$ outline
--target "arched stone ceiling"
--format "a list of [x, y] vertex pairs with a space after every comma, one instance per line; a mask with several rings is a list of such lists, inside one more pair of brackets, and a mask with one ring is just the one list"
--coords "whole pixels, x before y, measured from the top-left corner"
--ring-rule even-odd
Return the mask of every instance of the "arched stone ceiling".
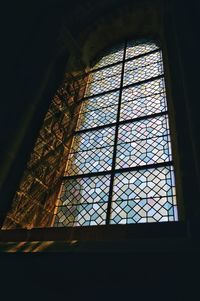
[[79, 6], [79, 10], [72, 12], [73, 22], [71, 18], [64, 20], [64, 23], [61, 35], [63, 42], [71, 55], [67, 65], [67, 70], [71, 72], [80, 70], [91, 66], [96, 59], [101, 56], [104, 50], [121, 41], [127, 38], [132, 38], [142, 36], [153, 36], [158, 37], [161, 25], [161, 21], [160, 6], [157, 0], [153, 1], [151, 6], [145, 4], [149, 2], [145, 0], [135, 1], [131, 1], [127, 0], [123, 1], [104, 1], [95, 2], [89, 6], [89, 1], [87, 1], [88, 12], [82, 15]]

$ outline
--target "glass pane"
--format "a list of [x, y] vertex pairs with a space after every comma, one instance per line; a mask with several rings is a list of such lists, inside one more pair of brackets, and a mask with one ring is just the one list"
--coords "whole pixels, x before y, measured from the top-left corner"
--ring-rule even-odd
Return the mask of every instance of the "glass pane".
[[90, 84], [89, 83], [86, 90], [85, 97], [86, 97], [102, 93], [103, 92], [109, 91], [120, 87], [121, 79], [121, 74], [119, 74], [109, 77], [103, 79], [98, 81], [98, 85], [97, 82], [94, 82]]
[[127, 142], [132, 142], [138, 140], [144, 139], [148, 139], [157, 136], [164, 136], [169, 135], [168, 122], [167, 116], [165, 115], [163, 116], [159, 116], [152, 118], [145, 119], [138, 121], [132, 122], [125, 124], [119, 126], [118, 140], [118, 144], [124, 143]]
[[84, 203], [88, 203], [107, 202], [108, 200], [109, 189], [110, 183], [110, 175], [103, 175], [105, 176], [85, 177], [83, 178], [67, 179], [63, 181], [61, 191], [59, 202], [59, 205], [78, 205]]
[[120, 200], [142, 199], [144, 198], [155, 197], [172, 196], [176, 193], [174, 187], [175, 187], [173, 170], [173, 166], [164, 166], [166, 167], [161, 167], [145, 169], [134, 171], [125, 172], [120, 174], [120, 173], [116, 174], [114, 182], [113, 195], [113, 201]]
[[116, 92], [108, 93], [107, 93], [101, 96], [100, 96], [89, 98], [83, 101], [81, 111], [81, 113], [84, 113], [88, 111], [93, 111], [102, 108], [108, 107], [113, 105], [117, 105], [119, 100], [119, 91]]
[[169, 136], [162, 136], [164, 137], [159, 137], [131, 142], [124, 143], [117, 145], [117, 149], [116, 168], [124, 168], [136, 166], [141, 166], [149, 164], [154, 164], [158, 163], [167, 162], [171, 159], [171, 146], [169, 140]]
[[103, 225], [105, 224], [106, 216], [107, 204], [103, 203], [94, 203], [92, 204], [83, 204], [71, 206], [62, 206], [58, 207], [58, 212], [56, 215], [54, 225], [55, 227], [74, 226], [84, 226], [99, 225]]
[[68, 179], [64, 180], [62, 186], [58, 205], [56, 209], [56, 215], [55, 222], [54, 226], [69, 226], [92, 225], [105, 224], [106, 214], [110, 183], [110, 175], [105, 175], [103, 176], [89, 177], [73, 179]]
[[104, 147], [96, 149], [89, 150], [87, 151], [77, 152], [69, 155], [69, 157], [66, 171], [66, 175], [75, 175], [89, 173], [105, 171], [107, 171], [111, 170], [112, 165], [113, 149], [113, 145], [112, 147], [108, 146], [109, 147]]
[[153, 41], [149, 41], [143, 40], [145, 41], [139, 40], [138, 41], [132, 40], [134, 41], [129, 41], [127, 44], [126, 55], [126, 59], [129, 58], [133, 57], [150, 52], [151, 51], [158, 49], [158, 47]]
[[125, 63], [125, 67], [123, 85], [126, 86], [126, 85], [135, 83], [146, 80], [153, 77], [163, 74], [163, 65], [162, 61], [161, 52], [156, 52], [158, 53], [151, 54]]
[[104, 125], [116, 122], [118, 106], [111, 106], [109, 107], [103, 108], [98, 110], [90, 111], [80, 114], [79, 120], [78, 121], [77, 130], [81, 130], [89, 128], [95, 128], [95, 127]]
[[174, 207], [176, 204], [173, 166], [167, 166], [165, 167], [160, 167], [127, 172], [116, 174], [114, 181], [112, 209], [111, 216], [111, 223], [126, 223], [149, 222], [163, 221], [163, 218], [168, 219], [173, 218], [174, 221], [177, 218], [174, 212]]
[[157, 51], [157, 52], [151, 54], [147, 54], [144, 56], [137, 58], [136, 58], [125, 63], [125, 71], [131, 70], [143, 67], [145, 67], [151, 64], [162, 61], [162, 58], [161, 51]]
[[158, 79], [160, 80], [155, 80], [133, 87], [123, 89], [122, 96], [122, 101], [120, 113], [120, 120], [127, 120], [133, 118], [166, 111], [167, 107], [166, 106], [166, 96], [165, 92], [164, 79]]
[[153, 197], [155, 198], [150, 198], [135, 202], [136, 201], [118, 201], [112, 204], [111, 219], [110, 224], [127, 224], [138, 223], [159, 222], [163, 222], [176, 221], [178, 220], [177, 213], [177, 206], [172, 204], [169, 200], [170, 198], [161, 197], [163, 198]]
[[123, 44], [119, 46], [120, 47], [110, 49], [108, 52], [108, 54], [105, 54], [102, 59], [99, 60], [92, 69], [96, 69], [108, 65], [121, 61], [122, 61], [123, 57], [124, 49], [124, 44]]
[[98, 130], [94, 130], [89, 132], [78, 134], [75, 135], [73, 141], [71, 149], [71, 153], [83, 151], [92, 149], [96, 148], [100, 148], [113, 145], [114, 141], [115, 127], [111, 127], [109, 128], [105, 128]]
[[122, 67], [122, 63], [121, 63], [114, 66], [112, 66], [108, 68], [102, 69], [91, 73], [88, 80], [88, 83], [95, 82], [97, 85], [99, 80], [100, 80], [114, 76], [120, 75], [121, 76]]
[[118, 107], [119, 95], [119, 91], [115, 92], [109, 93], [107, 93], [104, 95], [90, 98], [83, 101], [81, 110], [77, 126], [77, 130], [88, 129], [86, 128], [91, 128], [107, 124], [116, 122], [117, 113]]

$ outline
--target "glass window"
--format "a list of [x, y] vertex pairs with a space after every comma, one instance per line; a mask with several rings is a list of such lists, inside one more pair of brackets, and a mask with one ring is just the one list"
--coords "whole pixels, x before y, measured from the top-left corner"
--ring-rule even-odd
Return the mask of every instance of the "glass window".
[[81, 108], [69, 155], [57, 204], [55, 210], [55, 217], [54, 226], [83, 226], [113, 224], [125, 224], [174, 221], [178, 220], [176, 200], [176, 196], [170, 137], [162, 56], [162, 52], [159, 46], [153, 41], [143, 39], [123, 43], [117, 48], [110, 49], [89, 72], [88, 82], [84, 97], [81, 101]]

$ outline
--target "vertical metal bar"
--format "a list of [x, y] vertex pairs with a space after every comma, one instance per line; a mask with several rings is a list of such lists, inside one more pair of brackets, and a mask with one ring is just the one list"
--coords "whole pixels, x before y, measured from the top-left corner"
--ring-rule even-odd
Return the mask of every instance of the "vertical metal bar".
[[110, 222], [111, 209], [112, 199], [113, 187], [114, 183], [115, 169], [116, 162], [117, 146], [118, 134], [119, 128], [120, 114], [122, 95], [123, 85], [124, 73], [125, 63], [126, 53], [127, 41], [125, 41], [124, 48], [123, 59], [122, 63], [121, 80], [119, 94], [119, 98], [117, 115], [116, 126], [115, 137], [114, 142], [113, 157], [111, 173], [110, 187], [109, 192], [108, 205], [107, 209], [106, 222], [107, 226]]

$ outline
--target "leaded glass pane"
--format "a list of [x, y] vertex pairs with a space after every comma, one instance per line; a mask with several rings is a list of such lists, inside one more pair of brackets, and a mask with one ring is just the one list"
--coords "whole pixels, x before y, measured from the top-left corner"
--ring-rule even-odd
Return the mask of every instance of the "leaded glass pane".
[[97, 110], [101, 108], [105, 108], [110, 106], [117, 105], [119, 101], [119, 91], [116, 92], [108, 93], [107, 93], [101, 96], [92, 97], [87, 99], [83, 101], [81, 110], [81, 114], [86, 112], [91, 111]]
[[107, 78], [103, 78], [103, 79], [98, 81], [98, 84], [92, 84], [87, 86], [85, 97], [90, 96], [102, 93], [103, 92], [109, 91], [120, 87], [121, 78], [121, 74], [116, 74], [118, 75], [111, 76]]
[[133, 171], [116, 174], [114, 182], [112, 204], [111, 223], [126, 223], [151, 222], [159, 221], [163, 218], [169, 220], [170, 216], [175, 220], [174, 210], [175, 200], [175, 188], [173, 168], [172, 166], [164, 166], [166, 167], [161, 167], [145, 169], [138, 171]]
[[70, 227], [75, 226], [82, 226], [101, 225], [105, 225], [106, 216], [107, 204], [103, 203], [97, 203], [93, 204], [83, 204], [71, 206], [62, 206], [58, 207], [58, 212], [56, 215], [55, 221], [54, 223], [55, 227], [62, 227], [66, 226]]
[[134, 87], [125, 88], [122, 93], [122, 101], [120, 115], [120, 120], [126, 120], [138, 117], [166, 111], [166, 98], [163, 78], [158, 80], [154, 80]]
[[126, 48], [122, 45], [106, 54], [94, 67], [89, 76], [86, 91], [82, 102], [78, 120], [67, 163], [65, 175], [56, 208], [55, 226], [82, 226], [131, 223], [164, 222], [178, 220], [175, 191], [174, 169], [172, 163], [172, 155], [168, 120], [166, 96], [163, 69], [162, 54], [158, 46], [152, 41], [143, 40], [129, 41]]
[[149, 164], [154, 164], [158, 163], [167, 162], [171, 159], [171, 149], [168, 135], [163, 137], [155, 137], [153, 138], [123, 143], [118, 145], [117, 149], [116, 168], [125, 168], [137, 166], [141, 166]]
[[113, 201], [120, 200], [139, 199], [151, 197], [164, 197], [171, 196], [175, 195], [175, 187], [173, 171], [173, 166], [166, 166], [164, 167], [159, 167], [139, 170], [135, 171], [131, 171], [118, 174], [116, 174], [114, 182], [113, 195]]
[[71, 149], [71, 153], [83, 151], [96, 148], [100, 148], [110, 146], [114, 144], [114, 141], [115, 127], [108, 127], [110, 128], [105, 128], [98, 130], [94, 130], [89, 132], [77, 134], [74, 137], [74, 138]]
[[113, 203], [112, 208], [111, 215], [111, 219], [110, 224], [121, 224], [144, 223], [178, 221], [177, 212], [177, 206], [172, 203], [169, 198], [162, 197], [162, 198], [155, 197], [153, 198], [144, 199], [138, 202], [132, 201], [120, 201]]
[[126, 56], [126, 58], [130, 58], [147, 53], [155, 50], [159, 48], [158, 47], [154, 42], [150, 41], [146, 41], [144, 40], [143, 42], [140, 40], [136, 41], [131, 41], [127, 43]]
[[92, 68], [95, 69], [109, 65], [117, 62], [122, 61], [123, 57], [124, 50], [124, 46], [122, 43], [122, 45], [116, 48], [110, 49], [108, 54], [106, 55], [101, 59], [100, 58], [99, 62]]
[[81, 110], [77, 126], [77, 130], [81, 130], [89, 128], [91, 128], [108, 124], [116, 122], [118, 106], [119, 98], [119, 91], [115, 92], [109, 93], [107, 93], [101, 96], [97, 96], [95, 97], [89, 98], [83, 101]]
[[89, 128], [95, 128], [95, 127], [104, 125], [116, 122], [117, 116], [117, 111], [118, 107], [116, 106], [112, 106], [108, 107], [102, 108], [98, 110], [88, 111], [84, 113], [80, 114], [78, 123], [77, 128], [79, 130], [81, 130]]
[[142, 67], [146, 67], [150, 65], [155, 63], [163, 61], [162, 60], [162, 56], [160, 51], [157, 51], [157, 52], [149, 54], [147, 54], [141, 57], [137, 58], [133, 60], [130, 60], [125, 63], [125, 72], [131, 70], [137, 69]]
[[130, 142], [138, 140], [151, 138], [157, 136], [164, 136], [169, 135], [169, 133], [168, 120], [166, 115], [162, 116], [159, 116], [138, 121], [132, 122], [125, 124], [119, 126], [118, 141], [119, 144], [127, 142]]
[[80, 152], [73, 153], [69, 155], [68, 163], [66, 173], [66, 175], [75, 175], [89, 173], [105, 171], [107, 171], [111, 170], [113, 153], [113, 147], [108, 146], [106, 147], [98, 148]]
[[102, 176], [88, 177], [80, 178], [76, 178], [64, 180], [62, 184], [61, 191], [61, 195], [59, 201], [59, 205], [78, 205], [84, 203], [108, 202], [108, 197], [110, 182], [110, 175], [106, 175]]
[[136, 59], [132, 61], [129, 61], [125, 63], [125, 68], [123, 84], [124, 86], [142, 81], [158, 76], [162, 74], [163, 74], [163, 66], [161, 58], [161, 54], [162, 53], [159, 52], [152, 54]]
[[59, 201], [57, 207], [57, 213], [55, 223], [55, 225], [59, 227], [68, 226], [79, 226], [96, 225], [105, 224], [106, 213], [108, 198], [110, 182], [110, 175], [105, 175], [103, 176], [89, 177], [73, 179], [68, 179], [64, 181], [61, 188], [61, 192]]
[[121, 75], [122, 67], [122, 63], [115, 65], [108, 68], [105, 68], [98, 71], [96, 71], [90, 74], [89, 78], [88, 83], [95, 82], [95, 84], [98, 84], [98, 80], [99, 81], [103, 79], [113, 77], [111, 76], [120, 77]]

